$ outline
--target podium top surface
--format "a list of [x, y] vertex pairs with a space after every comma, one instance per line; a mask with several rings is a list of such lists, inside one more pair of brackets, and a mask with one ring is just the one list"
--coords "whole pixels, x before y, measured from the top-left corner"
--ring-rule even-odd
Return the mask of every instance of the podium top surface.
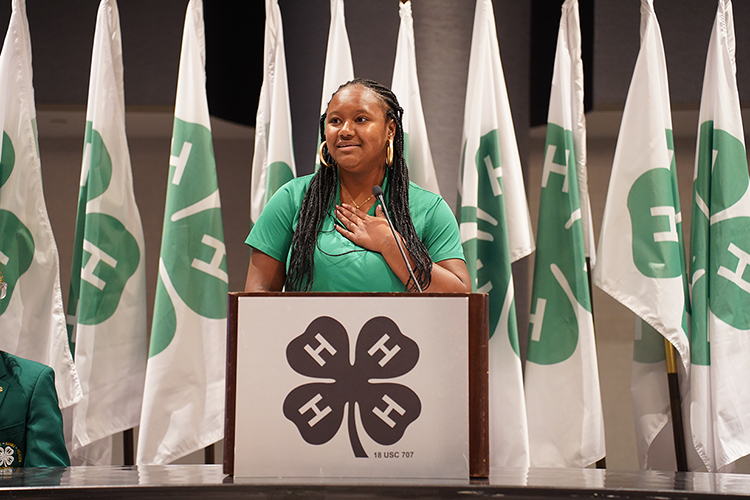
[[458, 297], [481, 296], [489, 296], [485, 293], [458, 293], [414, 292], [288, 292], [284, 291], [266, 292], [238, 292], [229, 292], [229, 297], [333, 297], [349, 296], [358, 297], [402, 297], [406, 298], [411, 297]]
[[108, 466], [86, 467], [10, 469], [0, 471], [0, 495], [8, 495], [14, 498], [140, 498], [200, 498], [228, 498], [259, 495], [276, 498], [284, 495], [335, 498], [452, 498], [469, 495], [473, 498], [489, 498], [501, 495], [505, 498], [601, 498], [607, 496], [620, 499], [632, 498], [713, 498], [720, 496], [728, 498], [750, 495], [750, 475], [735, 474], [683, 473], [664, 471], [609, 471], [601, 469], [532, 469], [514, 468], [504, 469], [484, 480], [294, 479], [235, 479], [222, 473], [222, 465], [169, 465], [122, 467]]

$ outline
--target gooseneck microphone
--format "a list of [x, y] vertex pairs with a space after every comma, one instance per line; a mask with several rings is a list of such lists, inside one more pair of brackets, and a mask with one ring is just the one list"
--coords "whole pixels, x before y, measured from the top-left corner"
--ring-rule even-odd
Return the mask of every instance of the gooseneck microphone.
[[411, 279], [419, 292], [423, 292], [423, 291], [413, 272], [412, 268], [401, 243], [395, 231], [384, 200], [382, 188], [378, 185], [372, 187], [372, 193], [380, 203], [390, 228], [406, 266]]

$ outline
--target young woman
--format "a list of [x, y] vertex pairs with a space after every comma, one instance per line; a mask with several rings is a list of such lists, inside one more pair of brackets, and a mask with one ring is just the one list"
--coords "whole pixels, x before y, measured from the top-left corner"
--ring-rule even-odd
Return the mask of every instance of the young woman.
[[404, 246], [417, 280], [425, 292], [471, 292], [471, 286], [462, 250], [458, 226], [451, 210], [442, 198], [409, 182], [404, 153], [403, 112], [394, 94], [384, 86], [368, 80], [356, 79], [341, 86], [333, 96], [320, 122], [322, 144], [320, 151], [321, 166], [316, 174], [295, 179], [280, 188], [265, 208], [246, 241], [252, 248], [245, 291], [352, 291], [395, 292], [416, 290], [382, 210], [372, 193], [373, 186], [381, 186], [398, 236]]

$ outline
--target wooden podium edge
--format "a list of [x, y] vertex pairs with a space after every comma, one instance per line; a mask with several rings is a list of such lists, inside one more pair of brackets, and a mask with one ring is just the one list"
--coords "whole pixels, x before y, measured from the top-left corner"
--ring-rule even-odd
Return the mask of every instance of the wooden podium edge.
[[235, 439], [236, 390], [237, 360], [237, 343], [238, 305], [239, 295], [231, 291], [228, 295], [227, 340], [226, 380], [225, 391], [225, 426], [224, 447], [223, 470], [224, 474], [233, 475], [234, 471]]
[[489, 442], [488, 367], [489, 322], [488, 313], [488, 295], [473, 293], [469, 295], [469, 427], [470, 459], [469, 468], [471, 478], [485, 478], [489, 476]]
[[[473, 293], [469, 294], [407, 294], [417, 296], [426, 295], [440, 297], [451, 296], [468, 297], [469, 337], [469, 470], [471, 478], [485, 478], [489, 476], [489, 453], [488, 358], [489, 324], [488, 310], [489, 304], [487, 294]], [[238, 302], [240, 296], [337, 296], [341, 294], [329, 293], [318, 294], [304, 293], [286, 293], [280, 292], [266, 293], [230, 292], [228, 296], [226, 387], [225, 416], [225, 428], [223, 474], [234, 475], [236, 398]], [[388, 294], [362, 293], [369, 296], [393, 296], [406, 294]]]

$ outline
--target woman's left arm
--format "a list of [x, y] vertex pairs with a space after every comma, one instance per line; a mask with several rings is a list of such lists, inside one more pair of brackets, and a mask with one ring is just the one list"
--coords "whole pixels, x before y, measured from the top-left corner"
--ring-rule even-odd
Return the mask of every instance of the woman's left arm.
[[48, 367], [44, 367], [33, 387], [29, 404], [26, 432], [26, 454], [24, 458], [24, 467], [44, 467], [67, 466], [71, 465], [65, 444], [62, 415], [58, 405], [58, 400], [54, 380], [54, 371]]
[[425, 291], [432, 292], [441, 292], [446, 293], [451, 292], [466, 293], [470, 293], [472, 289], [470, 278], [467, 267], [464, 261], [460, 259], [448, 259], [433, 264], [430, 285]]

